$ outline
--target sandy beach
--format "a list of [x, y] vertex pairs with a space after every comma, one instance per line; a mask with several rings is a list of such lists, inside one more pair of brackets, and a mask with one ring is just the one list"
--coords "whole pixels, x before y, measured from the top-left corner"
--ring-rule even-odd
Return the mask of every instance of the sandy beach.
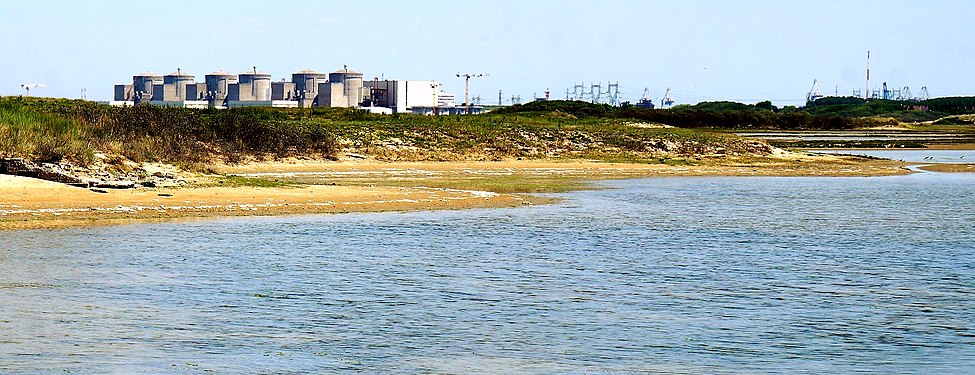
[[[749, 160], [703, 159], [690, 165], [608, 163], [580, 160], [515, 160], [499, 162], [384, 162], [369, 160], [322, 161], [318, 160], [289, 160], [218, 166], [214, 168], [218, 173], [251, 176], [297, 183], [287, 187], [247, 187], [193, 186], [174, 188], [145, 188], [96, 191], [26, 177], [0, 176], [0, 229], [23, 229], [115, 224], [206, 217], [455, 209], [516, 206], [545, 203], [552, 200], [523, 193], [540, 180], [555, 186], [570, 184], [577, 189], [583, 181], [610, 179], [675, 176], [877, 176], [909, 173], [900, 162], [834, 156], [814, 156], [802, 153], [789, 153], [770, 158]], [[529, 186], [506, 189], [520, 183]]]

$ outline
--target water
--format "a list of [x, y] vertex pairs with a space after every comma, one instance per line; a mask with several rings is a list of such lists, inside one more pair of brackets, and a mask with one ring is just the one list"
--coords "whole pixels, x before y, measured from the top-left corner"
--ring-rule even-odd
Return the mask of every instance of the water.
[[514, 209], [262, 218], [0, 233], [0, 373], [439, 373], [966, 373], [975, 367], [975, 202], [975, 175], [926, 173], [907, 176], [873, 178], [664, 178], [606, 183], [614, 189], [571, 193], [562, 204]]
[[906, 162], [929, 163], [959, 164], [966, 163], [975, 163], [975, 150], [936, 150], [922, 149], [900, 150], [868, 149], [816, 149], [811, 152], [823, 153], [853, 155], [863, 155], [881, 158], [905, 161]]
[[782, 132], [754, 132], [736, 133], [737, 136], [766, 140], [819, 141], [961, 141], [971, 139], [965, 134], [955, 134], [912, 132], [880, 131], [828, 131], [824, 132], [810, 131], [784, 131]]

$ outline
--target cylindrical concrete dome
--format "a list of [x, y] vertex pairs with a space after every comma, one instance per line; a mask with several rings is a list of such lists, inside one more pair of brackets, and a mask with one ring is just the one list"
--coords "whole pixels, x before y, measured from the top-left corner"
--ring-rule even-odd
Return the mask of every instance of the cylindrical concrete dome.
[[272, 76], [268, 73], [252, 71], [253, 72], [241, 73], [238, 77], [240, 85], [248, 84], [250, 85], [251, 95], [258, 101], [267, 101], [271, 100], [271, 84]]
[[178, 72], [173, 72], [164, 76], [163, 81], [164, 84], [174, 84], [178, 82], [187, 83], [192, 83], [195, 81], [195, 77], [193, 75], [176, 71]]
[[292, 74], [292, 80], [295, 84], [295, 89], [300, 93], [305, 92], [307, 96], [314, 96], [309, 94], [313, 94], [317, 92], [318, 84], [327, 82], [328, 77], [326, 74], [313, 70], [307, 69]]
[[223, 100], [228, 96], [229, 85], [239, 82], [237, 76], [238, 75], [223, 71], [218, 71], [205, 75], [205, 82], [208, 93], [207, 97], [218, 100]]
[[348, 68], [336, 71], [329, 74], [329, 82], [343, 82], [346, 80], [357, 79], [361, 81], [363, 76], [362, 73], [357, 72], [350, 70]]
[[135, 92], [148, 93], [151, 95], [152, 89], [153, 84], [163, 84], [163, 76], [150, 72], [145, 72], [133, 76], [133, 89]]
[[356, 72], [344, 67], [344, 69], [333, 72], [329, 74], [329, 82], [342, 83], [344, 88], [343, 95], [347, 98], [349, 106], [357, 106], [361, 103], [363, 99], [361, 94], [363, 85], [363, 77], [362, 73]]

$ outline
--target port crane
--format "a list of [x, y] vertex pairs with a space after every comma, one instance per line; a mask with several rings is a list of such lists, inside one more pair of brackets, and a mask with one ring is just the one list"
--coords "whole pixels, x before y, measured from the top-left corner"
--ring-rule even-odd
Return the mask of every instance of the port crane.
[[822, 93], [818, 84], [818, 80], [814, 79], [813, 85], [810, 91], [807, 95], [806, 103], [808, 103], [824, 97]]
[[664, 96], [661, 100], [661, 107], [669, 107], [673, 105], [674, 103], [674, 99], [671, 92], [671, 88], [668, 87]]
[[645, 88], [644, 93], [642, 98], [638, 101], [636, 106], [642, 108], [647, 108], [651, 109], [654, 108], [652, 100], [650, 93], [649, 88]]

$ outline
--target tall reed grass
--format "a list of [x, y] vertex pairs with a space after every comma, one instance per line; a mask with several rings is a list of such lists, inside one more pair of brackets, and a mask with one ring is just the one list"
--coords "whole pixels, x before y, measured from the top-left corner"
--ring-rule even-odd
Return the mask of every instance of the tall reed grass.
[[93, 157], [92, 139], [87, 127], [75, 119], [35, 112], [28, 109], [12, 106], [0, 105], [0, 155], [7, 157], [23, 157], [45, 162], [55, 162], [64, 159], [68, 159], [84, 163], [91, 161]]

